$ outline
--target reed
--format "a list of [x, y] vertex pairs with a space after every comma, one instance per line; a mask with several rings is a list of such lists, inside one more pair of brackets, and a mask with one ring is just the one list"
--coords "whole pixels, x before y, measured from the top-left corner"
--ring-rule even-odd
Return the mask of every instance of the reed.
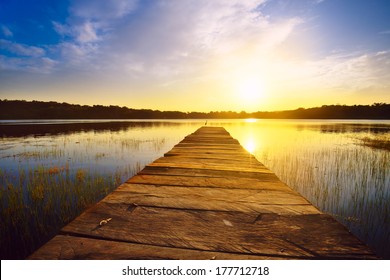
[[366, 146], [377, 149], [381, 149], [385, 150], [390, 151], [390, 138], [389, 136], [381, 135], [377, 135], [375, 136], [370, 136], [372, 137], [366, 136], [367, 137], [358, 138], [359, 141], [360, 139], [360, 144]]
[[[386, 258], [390, 257], [390, 170], [390, 153], [381, 148], [384, 141], [372, 138], [368, 140], [364, 138], [364, 145], [356, 145], [345, 137], [345, 142], [338, 139], [333, 139], [333, 144], [329, 144], [331, 136], [325, 135], [322, 140], [318, 138], [319, 143], [314, 147], [305, 144], [304, 133], [302, 137], [292, 138], [282, 146], [266, 145], [256, 152], [256, 157], [277, 174], [280, 179], [299, 192], [311, 202], [324, 212], [331, 214], [338, 220], [349, 228], [353, 233], [366, 242], [381, 256]], [[343, 136], [337, 135], [341, 139]]]
[[139, 170], [140, 166], [123, 168], [111, 175], [101, 175], [82, 169], [70, 170], [68, 165], [60, 166], [45, 167], [41, 165], [30, 169], [26, 173], [25, 169], [19, 169], [19, 179], [15, 181], [15, 174], [0, 171], [0, 196], [1, 202], [0, 206], [1, 242], [1, 259], [8, 258], [16, 259], [23, 258], [49, 239], [62, 227], [77, 216], [85, 209], [100, 200], [121, 183], [121, 177], [129, 177]]

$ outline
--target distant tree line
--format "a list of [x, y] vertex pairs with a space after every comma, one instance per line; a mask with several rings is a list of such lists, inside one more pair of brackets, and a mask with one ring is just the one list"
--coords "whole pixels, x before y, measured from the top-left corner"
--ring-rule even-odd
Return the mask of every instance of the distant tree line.
[[375, 103], [371, 105], [355, 105], [351, 106], [343, 105], [325, 105], [308, 109], [300, 108], [295, 110], [275, 111], [269, 112], [259, 111], [254, 113], [226, 111], [212, 111], [207, 113], [199, 112], [164, 111], [145, 109], [133, 109], [125, 107], [96, 105], [92, 106], [53, 102], [14, 100], [9, 100], [5, 99], [0, 101], [0, 119], [104, 119], [227, 119], [250, 118], [279, 119], [390, 119], [390, 104], [382, 103]]

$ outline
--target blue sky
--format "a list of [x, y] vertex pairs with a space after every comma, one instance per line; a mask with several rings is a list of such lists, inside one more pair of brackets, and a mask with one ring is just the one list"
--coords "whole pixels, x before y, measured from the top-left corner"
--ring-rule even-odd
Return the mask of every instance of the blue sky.
[[84, 104], [109, 104], [140, 108], [189, 111], [232, 110], [244, 110], [248, 111], [289, 109], [327, 104], [370, 104], [374, 102], [390, 102], [390, 0], [215, 0], [170, 0], [93, 0], [35, 0], [31, 1], [0, 0], [0, 98], [55, 101]]

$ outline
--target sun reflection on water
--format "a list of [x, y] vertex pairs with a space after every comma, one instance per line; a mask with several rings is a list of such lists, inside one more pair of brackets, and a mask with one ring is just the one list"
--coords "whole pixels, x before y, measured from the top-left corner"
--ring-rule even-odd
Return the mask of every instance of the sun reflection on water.
[[257, 122], [257, 119], [253, 118], [252, 118], [245, 119], [245, 122], [248, 123], [253, 123]]
[[253, 138], [247, 138], [243, 145], [246, 150], [250, 153], [253, 154], [256, 150], [256, 143]]

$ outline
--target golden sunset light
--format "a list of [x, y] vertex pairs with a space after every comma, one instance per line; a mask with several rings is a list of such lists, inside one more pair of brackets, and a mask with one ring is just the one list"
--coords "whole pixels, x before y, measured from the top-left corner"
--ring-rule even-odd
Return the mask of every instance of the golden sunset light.
[[[82, 0], [52, 4], [51, 13], [37, 8], [27, 15], [11, 1], [7, 1], [2, 5], [0, 24], [0, 98], [67, 102], [75, 104], [99, 105], [113, 105], [161, 110], [197, 111], [204, 112], [220, 110], [253, 112], [264, 110], [281, 110], [320, 106], [326, 104], [371, 104], [377, 102], [389, 102], [390, 77], [389, 64], [390, 54], [389, 27], [384, 20], [374, 20], [382, 17], [383, 8], [378, 5], [367, 7], [363, 2], [359, 2], [367, 16], [357, 18], [354, 13], [350, 13], [348, 4], [343, 2], [310, 0], [298, 1], [265, 0], [247, 1], [150, 1], [147, 5], [144, 1], [128, 0], [111, 1], [107, 6], [103, 0], [94, 1]], [[27, 22], [40, 22], [40, 28]]]

